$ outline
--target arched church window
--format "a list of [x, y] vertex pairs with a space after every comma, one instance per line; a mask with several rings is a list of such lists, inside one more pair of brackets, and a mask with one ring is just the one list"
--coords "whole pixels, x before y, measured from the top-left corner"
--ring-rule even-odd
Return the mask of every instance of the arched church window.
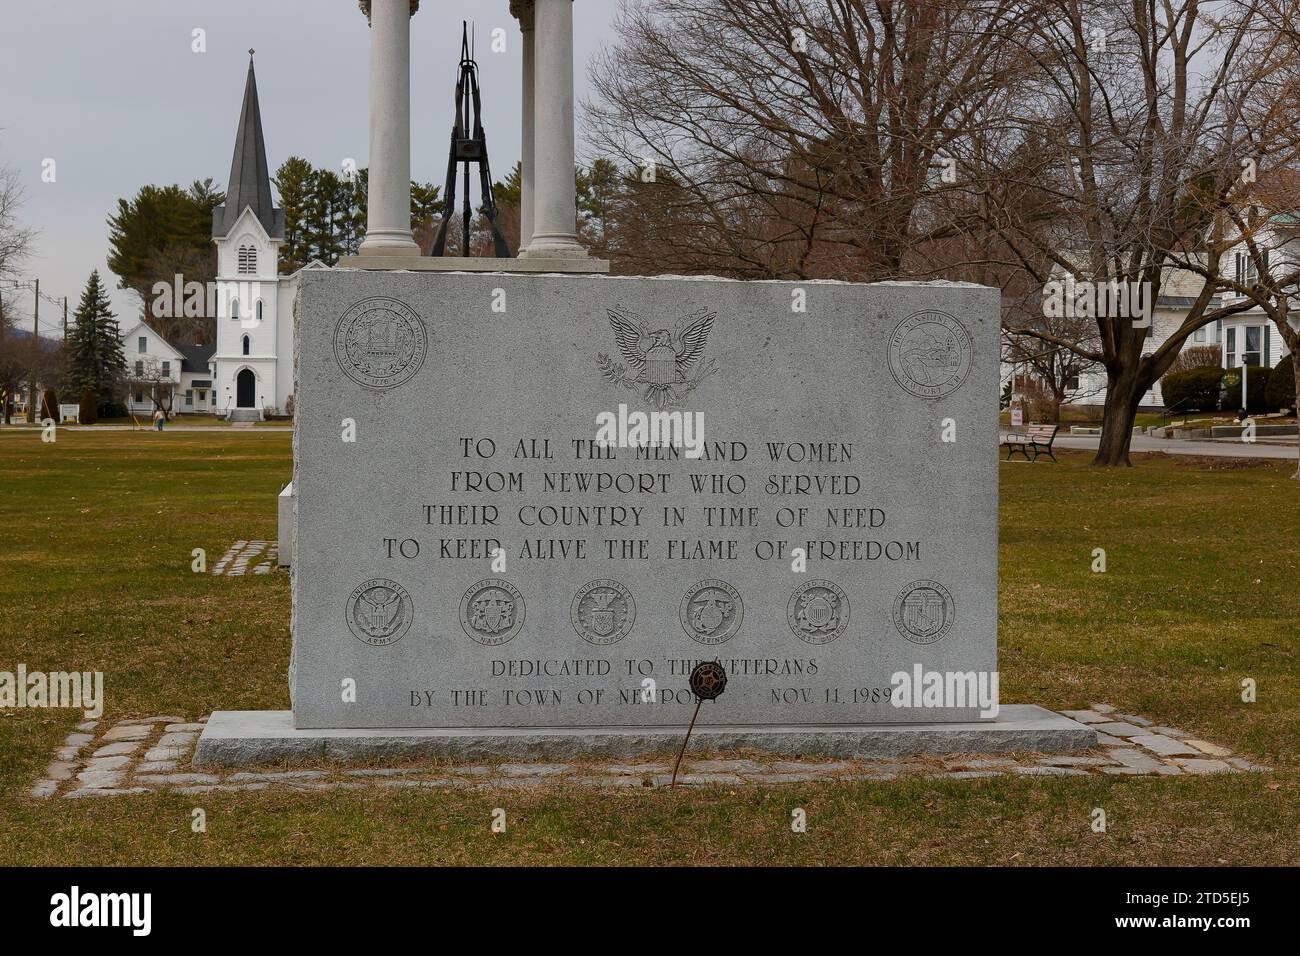
[[256, 274], [257, 270], [257, 251], [255, 247], [249, 243], [240, 247], [238, 251], [237, 269], [239, 274]]
[[242, 354], [246, 356], [251, 354], [250, 351], [251, 344], [249, 336], [245, 335], [242, 339]]
[[261, 323], [263, 316], [263, 303], [261, 299], [258, 299], [255, 304], [256, 316], [256, 322]]
[[230, 313], [232, 319], [237, 320], [240, 318], [240, 314], [239, 301], [236, 299], [232, 299], [230, 305]]

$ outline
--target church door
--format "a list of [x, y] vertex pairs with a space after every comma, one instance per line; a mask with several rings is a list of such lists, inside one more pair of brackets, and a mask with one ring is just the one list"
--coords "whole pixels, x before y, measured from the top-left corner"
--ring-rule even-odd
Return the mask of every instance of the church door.
[[255, 391], [256, 383], [253, 371], [245, 368], [238, 373], [236, 382], [237, 400], [237, 408], [255, 408]]

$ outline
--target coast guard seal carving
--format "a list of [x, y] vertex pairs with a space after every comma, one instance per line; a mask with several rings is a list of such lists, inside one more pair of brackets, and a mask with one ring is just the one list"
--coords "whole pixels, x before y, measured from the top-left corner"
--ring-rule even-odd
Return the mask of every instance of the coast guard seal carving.
[[641, 391], [643, 400], [657, 409], [677, 405], [709, 375], [716, 371], [715, 360], [702, 361], [702, 356], [716, 313], [702, 309], [683, 318], [673, 331], [663, 327], [652, 332], [649, 322], [635, 312], [618, 307], [607, 311], [618, 347], [628, 365], [614, 363], [606, 353], [598, 354], [598, 366], [604, 378], [613, 384]]
[[949, 395], [964, 384], [971, 370], [973, 349], [969, 331], [954, 317], [938, 310], [927, 310], [912, 313], [898, 323], [889, 337], [888, 359], [891, 372], [898, 385], [919, 398], [936, 399]]
[[599, 579], [588, 583], [578, 590], [571, 605], [571, 622], [577, 634], [590, 644], [607, 647], [620, 641], [630, 632], [635, 619], [635, 604], [629, 590], [619, 582], [608, 579]]
[[849, 602], [846, 594], [840, 587], [832, 582], [823, 580], [813, 580], [802, 585], [794, 591], [787, 605], [787, 622], [793, 634], [806, 643], [813, 645], [828, 644], [838, 639], [847, 628], [849, 620]]
[[525, 605], [521, 593], [510, 583], [502, 579], [488, 578], [475, 583], [464, 594], [460, 603], [460, 619], [463, 630], [473, 641], [486, 646], [497, 646], [505, 644], [518, 634], [525, 617]]
[[377, 578], [365, 581], [351, 592], [346, 605], [346, 617], [349, 628], [357, 639], [370, 646], [386, 646], [396, 643], [406, 634], [413, 618], [413, 607], [409, 593], [402, 585], [389, 579]]
[[380, 390], [397, 387], [412, 378], [422, 366], [427, 349], [427, 334], [423, 321], [412, 308], [393, 298], [377, 296], [362, 300], [349, 308], [338, 321], [334, 335], [334, 353], [341, 369], [352, 380], [363, 387]]
[[951, 629], [955, 616], [955, 605], [949, 592], [943, 585], [931, 580], [918, 580], [907, 585], [896, 595], [893, 606], [893, 620], [900, 634], [914, 644], [927, 645], [935, 643], [942, 639]]
[[699, 643], [709, 645], [719, 645], [733, 638], [739, 630], [743, 619], [743, 604], [737, 590], [723, 580], [705, 579], [690, 587], [683, 597], [680, 608], [680, 623], [687, 635]]

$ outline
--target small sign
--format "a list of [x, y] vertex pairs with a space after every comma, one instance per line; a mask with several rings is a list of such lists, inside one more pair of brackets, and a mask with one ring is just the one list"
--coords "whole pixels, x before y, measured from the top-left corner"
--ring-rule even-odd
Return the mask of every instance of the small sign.
[[1019, 406], [1011, 408], [1011, 424], [1014, 426], [1019, 426], [1023, 425], [1023, 409]]

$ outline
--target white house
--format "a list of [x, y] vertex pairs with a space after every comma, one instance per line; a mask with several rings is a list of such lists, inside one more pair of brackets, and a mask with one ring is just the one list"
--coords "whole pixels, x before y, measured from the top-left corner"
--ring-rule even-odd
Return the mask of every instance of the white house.
[[122, 337], [128, 387], [126, 401], [128, 412], [138, 416], [149, 416], [160, 405], [174, 413], [209, 413], [214, 406], [211, 358], [215, 348], [199, 341], [189, 344], [173, 345], [146, 323], [140, 322]]

